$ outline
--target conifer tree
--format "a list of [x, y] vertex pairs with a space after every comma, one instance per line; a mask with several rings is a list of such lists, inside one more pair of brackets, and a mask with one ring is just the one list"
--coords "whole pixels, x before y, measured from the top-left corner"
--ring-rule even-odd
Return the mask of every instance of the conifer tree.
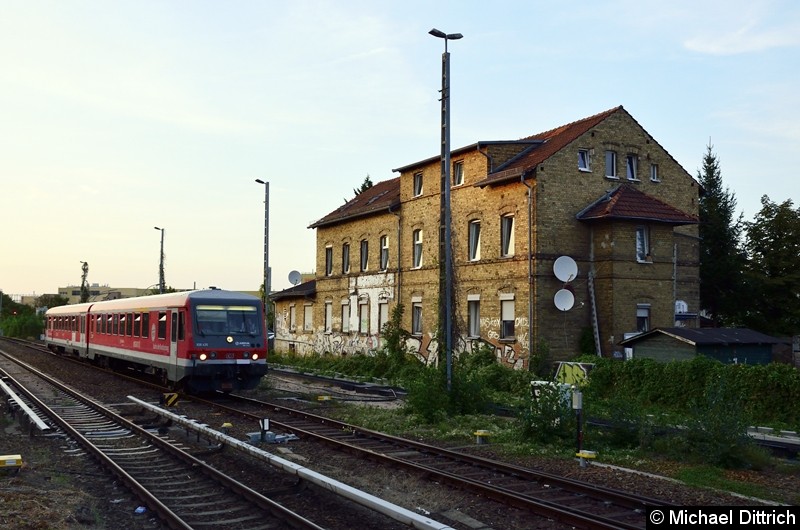
[[720, 326], [736, 325], [740, 317], [745, 286], [744, 281], [744, 273], [746, 262], [741, 240], [743, 225], [742, 215], [735, 219], [736, 200], [734, 195], [728, 188], [723, 186], [719, 160], [713, 150], [713, 145], [709, 142], [703, 161], [703, 168], [698, 173], [698, 179], [703, 189], [699, 203], [700, 264], [700, 298], [701, 308]]

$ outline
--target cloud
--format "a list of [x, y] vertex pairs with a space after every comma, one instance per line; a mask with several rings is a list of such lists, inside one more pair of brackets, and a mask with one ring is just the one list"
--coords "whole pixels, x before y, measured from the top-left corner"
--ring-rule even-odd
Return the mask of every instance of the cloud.
[[[714, 31], [684, 40], [683, 46], [689, 50], [712, 55], [732, 55], [756, 52], [761, 52], [775, 48], [792, 47], [800, 44], [800, 24], [792, 24], [781, 27], [771, 28], [761, 28], [758, 21], [751, 21], [733, 31]], [[708, 31], [707, 27], [704, 31]]]

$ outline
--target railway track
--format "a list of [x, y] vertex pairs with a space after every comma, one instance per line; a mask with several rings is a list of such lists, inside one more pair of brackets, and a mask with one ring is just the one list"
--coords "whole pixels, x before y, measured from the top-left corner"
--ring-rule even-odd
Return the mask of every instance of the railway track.
[[183, 442], [155, 429], [146, 429], [124, 418], [114, 411], [74, 391], [31, 366], [2, 354], [0, 364], [5, 384], [47, 423], [62, 433], [81, 451], [87, 454], [126, 485], [167, 527], [181, 529], [200, 528], [262, 529], [283, 528], [319, 529], [323, 528], [225, 475], [188, 453]]
[[223, 405], [219, 400], [202, 402], [206, 405], [223, 408], [227, 414], [235, 414], [255, 422], [267, 414], [274, 429], [284, 431], [308, 439], [315, 439], [362, 458], [367, 458], [392, 467], [402, 467], [421, 474], [429, 479], [465, 489], [506, 504], [579, 528], [645, 529], [647, 508], [670, 505], [663, 501], [596, 486], [590, 484], [388, 435], [306, 412], [254, 399], [231, 395], [229, 404]]

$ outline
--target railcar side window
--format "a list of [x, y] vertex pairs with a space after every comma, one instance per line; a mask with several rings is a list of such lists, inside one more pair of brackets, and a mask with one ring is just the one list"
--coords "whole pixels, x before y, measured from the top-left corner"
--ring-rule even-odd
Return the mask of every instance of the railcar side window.
[[173, 343], [176, 342], [178, 333], [177, 334], [178, 326], [178, 317], [177, 312], [173, 310], [171, 313], [171, 340]]
[[181, 341], [185, 339], [186, 316], [184, 311], [179, 311], [178, 334], [177, 336], [179, 341]]
[[148, 338], [149, 336], [149, 313], [143, 313], [142, 316], [142, 325], [141, 334], [142, 338]]
[[133, 334], [135, 323], [132, 312], [127, 315], [127, 334], [129, 337], [134, 335]]
[[134, 321], [134, 325], [133, 334], [134, 337], [139, 337], [140, 335], [141, 321], [141, 316], [140, 314], [136, 314]]
[[167, 319], [166, 312], [158, 312], [158, 329], [157, 333], [158, 339], [162, 339], [162, 340], [166, 339]]

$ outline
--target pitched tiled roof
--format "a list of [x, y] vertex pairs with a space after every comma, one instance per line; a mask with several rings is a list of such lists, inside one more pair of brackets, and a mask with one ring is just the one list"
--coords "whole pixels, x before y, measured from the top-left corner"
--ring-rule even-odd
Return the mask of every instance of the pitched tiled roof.
[[375, 184], [321, 219], [311, 224], [308, 228], [316, 228], [322, 226], [335, 224], [342, 221], [364, 216], [383, 210], [396, 209], [400, 204], [400, 176], [392, 179]]
[[485, 179], [475, 184], [481, 187], [517, 179], [526, 172], [556, 153], [583, 134], [616, 112], [626, 112], [621, 105], [601, 113], [567, 124], [557, 128], [522, 139], [522, 141], [542, 141], [543, 143], [534, 145], [504, 165], [498, 168]]
[[620, 342], [621, 345], [630, 344], [658, 334], [663, 334], [693, 345], [728, 345], [781, 344], [787, 341], [746, 328], [691, 328], [675, 327], [673, 328], [657, 328], [648, 332], [631, 337]]
[[646, 194], [629, 184], [622, 184], [613, 188], [602, 197], [588, 206], [575, 216], [579, 221], [589, 221], [613, 219], [625, 219], [651, 221], [677, 225], [694, 224], [698, 223], [698, 219]]
[[286, 298], [295, 298], [299, 297], [308, 298], [313, 298], [316, 293], [316, 280], [310, 280], [281, 291], [270, 294], [270, 300], [275, 301]]

